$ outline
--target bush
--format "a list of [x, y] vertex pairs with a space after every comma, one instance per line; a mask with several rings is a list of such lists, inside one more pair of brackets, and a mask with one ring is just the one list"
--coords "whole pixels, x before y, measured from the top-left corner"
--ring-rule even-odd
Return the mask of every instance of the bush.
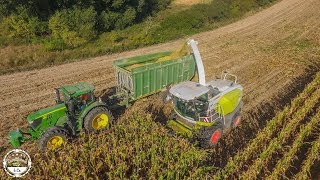
[[95, 37], [96, 35], [95, 29], [97, 13], [95, 11], [92, 7], [84, 9], [77, 7], [73, 7], [75, 8], [60, 11], [56, 12], [49, 20], [49, 27], [52, 32], [53, 39], [62, 39], [66, 45], [73, 48], [81, 45], [87, 42]]
[[170, 4], [172, 0], [153, 0], [155, 5], [154, 4], [155, 10], [160, 11], [158, 10], [163, 10]]
[[207, 12], [208, 14], [208, 18], [214, 21], [219, 21], [225, 18], [231, 17], [230, 16], [230, 2], [228, 2], [220, 0], [215, 0], [217, 1], [213, 1], [208, 8]]
[[101, 31], [109, 31], [115, 28], [115, 24], [118, 18], [119, 19], [121, 15], [122, 14], [110, 11], [104, 11], [100, 14], [99, 19], [99, 26]]
[[136, 12], [134, 8], [130, 7], [123, 13], [123, 15], [119, 17], [122, 17], [118, 19], [115, 23], [115, 28], [118, 29], [123, 29], [128, 26], [133, 24], [134, 21], [136, 17]]
[[197, 5], [192, 7], [193, 8], [178, 13], [168, 17], [161, 22], [159, 27], [155, 30], [154, 34], [160, 42], [171, 39], [179, 37], [186, 35], [192, 34], [199, 31], [199, 29], [203, 28], [205, 24], [205, 22], [207, 22], [206, 18], [206, 13], [203, 11], [207, 9], [206, 5]]
[[61, 50], [65, 49], [65, 41], [64, 43], [63, 39], [51, 39], [44, 42], [45, 49], [46, 48], [48, 50]]
[[256, 0], [259, 6], [264, 6], [276, 0]]
[[25, 8], [21, 7], [19, 9], [18, 7], [18, 12], [7, 17], [2, 21], [0, 28], [2, 31], [3, 35], [12, 40], [17, 40], [21, 41], [22, 40], [29, 41], [37, 35], [41, 34], [46, 31], [46, 26], [43, 22], [42, 24], [37, 17], [30, 16]]

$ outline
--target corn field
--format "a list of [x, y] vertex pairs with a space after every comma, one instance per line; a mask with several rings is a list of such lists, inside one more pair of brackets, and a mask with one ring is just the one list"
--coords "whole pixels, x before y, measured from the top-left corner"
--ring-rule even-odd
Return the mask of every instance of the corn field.
[[315, 162], [319, 162], [320, 156], [319, 150], [320, 122], [320, 108], [319, 104], [320, 100], [320, 73], [318, 73], [314, 80], [308, 85], [300, 95], [291, 102], [290, 106], [287, 106], [272, 119], [267, 123], [266, 127], [257, 134], [256, 138], [252, 139], [247, 147], [242, 151], [237, 154], [227, 162], [227, 165], [215, 174], [214, 178], [219, 179], [228, 179], [236, 177], [242, 179], [256, 179], [260, 178], [271, 179], [284, 179], [288, 178], [301, 179], [306, 179], [311, 178], [312, 169], [318, 168]]
[[233, 179], [237, 178], [244, 179], [307, 179], [314, 178], [315, 172], [319, 170], [320, 151], [320, 73], [318, 73], [312, 82], [308, 84], [302, 92], [270, 120], [266, 124], [246, 146], [226, 161], [226, 164], [222, 167], [213, 162], [208, 161], [209, 153], [219, 153], [219, 147], [212, 149], [204, 149], [187, 139], [182, 137], [169, 135], [166, 128], [158, 120], [165, 117], [160, 116], [159, 109], [164, 108], [155, 101], [153, 106], [145, 106], [145, 101], [138, 102], [138, 106], [130, 108], [108, 131], [98, 134], [81, 134], [80, 138], [74, 139], [72, 143], [67, 144], [62, 150], [54, 152], [47, 152], [46, 154], [36, 153], [32, 155], [33, 166], [28, 176], [37, 179], [81, 179], [196, 179]]

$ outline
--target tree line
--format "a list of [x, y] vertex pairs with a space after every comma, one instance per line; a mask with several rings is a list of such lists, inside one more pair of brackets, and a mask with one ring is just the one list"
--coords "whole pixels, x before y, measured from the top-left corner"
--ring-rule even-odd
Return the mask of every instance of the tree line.
[[7, 0], [0, 0], [0, 29], [1, 33], [0, 42], [2, 45], [22, 43], [26, 43], [45, 37], [53, 47], [77, 47], [93, 39], [100, 33], [119, 29], [123, 29], [133, 24], [141, 21], [146, 17], [151, 15], [165, 8], [169, 5], [171, 0], [15, 0], [11, 1]]

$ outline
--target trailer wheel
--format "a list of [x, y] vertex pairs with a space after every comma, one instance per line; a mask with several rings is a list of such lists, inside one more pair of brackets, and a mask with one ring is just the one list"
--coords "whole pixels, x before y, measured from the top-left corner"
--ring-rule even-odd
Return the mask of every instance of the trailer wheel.
[[67, 143], [68, 131], [65, 129], [64, 128], [55, 126], [55, 127], [48, 128], [42, 135], [39, 142], [39, 149], [42, 151], [50, 150], [52, 151], [56, 150], [60, 148]]
[[200, 135], [200, 145], [203, 147], [214, 147], [219, 141], [222, 136], [223, 132], [223, 127], [221, 123], [217, 122], [216, 124], [210, 127], [205, 127], [201, 130]]
[[241, 116], [240, 111], [236, 113], [233, 117], [232, 124], [232, 128], [236, 128], [241, 122]]
[[109, 110], [104, 107], [96, 107], [89, 111], [89, 113], [85, 116], [84, 121], [84, 129], [88, 132], [99, 132], [99, 131], [107, 129], [110, 125], [111, 121], [112, 123], [114, 118], [113, 118], [112, 114]]

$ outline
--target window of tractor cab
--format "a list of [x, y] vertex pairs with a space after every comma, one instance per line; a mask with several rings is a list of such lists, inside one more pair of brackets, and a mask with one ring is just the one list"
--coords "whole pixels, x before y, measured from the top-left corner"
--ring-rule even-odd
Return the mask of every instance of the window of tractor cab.
[[80, 95], [77, 99], [80, 103], [84, 105], [88, 104], [93, 101], [94, 101], [94, 97], [92, 93], [91, 92], [89, 93]]

